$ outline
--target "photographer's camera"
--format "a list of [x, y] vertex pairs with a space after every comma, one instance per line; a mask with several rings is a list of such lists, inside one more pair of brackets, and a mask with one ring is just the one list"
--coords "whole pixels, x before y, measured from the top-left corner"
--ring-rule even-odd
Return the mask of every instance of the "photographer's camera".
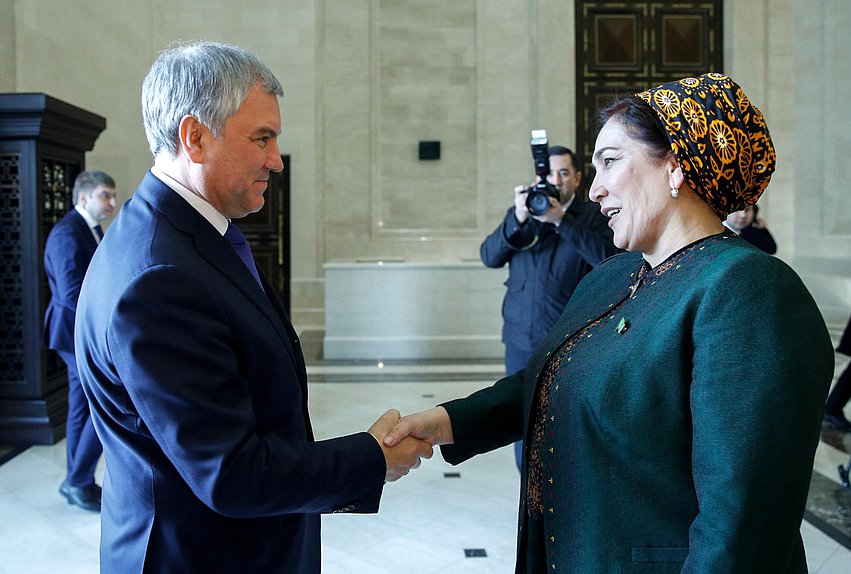
[[530, 143], [536, 175], [540, 180], [527, 190], [526, 206], [532, 215], [540, 216], [546, 213], [551, 207], [549, 197], [559, 199], [559, 190], [547, 181], [547, 177], [550, 173], [547, 130], [532, 130]]

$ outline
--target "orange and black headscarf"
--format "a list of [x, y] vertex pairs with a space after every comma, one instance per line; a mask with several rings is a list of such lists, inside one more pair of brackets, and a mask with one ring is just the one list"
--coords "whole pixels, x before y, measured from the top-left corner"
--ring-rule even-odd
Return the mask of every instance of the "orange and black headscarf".
[[723, 74], [712, 73], [667, 83], [635, 95], [651, 106], [661, 119], [672, 149], [683, 171], [685, 179], [691, 188], [722, 218], [755, 203], [768, 184], [776, 165], [776, 153], [763, 115], [749, 100], [739, 85]]

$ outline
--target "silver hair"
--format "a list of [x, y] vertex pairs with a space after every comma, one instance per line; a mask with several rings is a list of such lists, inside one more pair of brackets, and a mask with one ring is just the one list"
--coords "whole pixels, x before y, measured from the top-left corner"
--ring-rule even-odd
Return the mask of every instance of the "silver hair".
[[142, 110], [144, 127], [151, 151], [155, 157], [164, 150], [173, 158], [178, 154], [179, 124], [184, 115], [192, 115], [209, 128], [215, 137], [220, 137], [226, 120], [240, 108], [253, 85], [259, 85], [269, 94], [283, 96], [283, 89], [271, 71], [255, 56], [243, 48], [216, 42], [178, 43], [163, 50], [144, 79], [142, 90]]

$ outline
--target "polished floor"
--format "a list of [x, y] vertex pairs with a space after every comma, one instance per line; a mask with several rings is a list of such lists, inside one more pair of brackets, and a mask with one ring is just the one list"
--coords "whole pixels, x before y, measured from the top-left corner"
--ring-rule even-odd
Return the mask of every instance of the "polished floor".
[[[323, 517], [323, 571], [327, 574], [394, 574], [467, 573], [508, 574], [513, 572], [519, 479], [510, 446], [453, 467], [445, 464], [438, 454], [400, 481], [386, 486], [379, 515], [332, 515]], [[54, 445], [27, 448], [0, 466], [0, 574], [89, 574], [98, 572], [99, 516], [68, 505], [56, 490], [64, 475], [64, 440]], [[422, 410], [444, 400], [467, 394], [489, 383], [500, 366], [486, 363], [459, 365], [339, 365], [319, 364], [309, 368], [311, 383], [310, 407], [318, 439], [366, 429], [386, 409], [393, 406], [403, 412]], [[814, 477], [819, 478], [826, 512], [840, 507], [838, 529], [829, 532], [830, 536], [806, 520], [802, 526], [810, 571], [820, 574], [848, 574], [851, 570], [851, 551], [842, 544], [843, 520], [851, 527], [851, 517], [847, 513], [851, 494], [838, 486], [837, 465], [847, 463], [851, 437], [828, 432], [818, 451]], [[825, 527], [818, 515], [813, 520]]]

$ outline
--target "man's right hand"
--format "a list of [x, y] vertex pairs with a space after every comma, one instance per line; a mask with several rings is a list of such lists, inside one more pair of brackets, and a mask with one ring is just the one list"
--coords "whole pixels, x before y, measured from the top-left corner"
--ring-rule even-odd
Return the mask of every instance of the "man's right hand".
[[526, 205], [529, 187], [527, 186], [518, 185], [514, 189], [515, 197], [514, 202], [515, 206], [515, 210], [514, 214], [518, 224], [523, 225], [529, 217], [530, 213]]
[[395, 481], [407, 474], [412, 469], [419, 468], [422, 458], [430, 459], [433, 453], [432, 444], [409, 435], [400, 441], [396, 441], [392, 447], [385, 444], [384, 440], [388, 433], [395, 428], [401, 418], [398, 410], [390, 409], [385, 413], [372, 425], [368, 431], [378, 442], [384, 454], [386, 465], [385, 482]]
[[422, 440], [433, 446], [453, 444], [454, 440], [451, 420], [444, 406], [438, 406], [428, 410], [402, 417], [384, 439], [384, 444], [390, 446], [398, 444], [410, 437]]

